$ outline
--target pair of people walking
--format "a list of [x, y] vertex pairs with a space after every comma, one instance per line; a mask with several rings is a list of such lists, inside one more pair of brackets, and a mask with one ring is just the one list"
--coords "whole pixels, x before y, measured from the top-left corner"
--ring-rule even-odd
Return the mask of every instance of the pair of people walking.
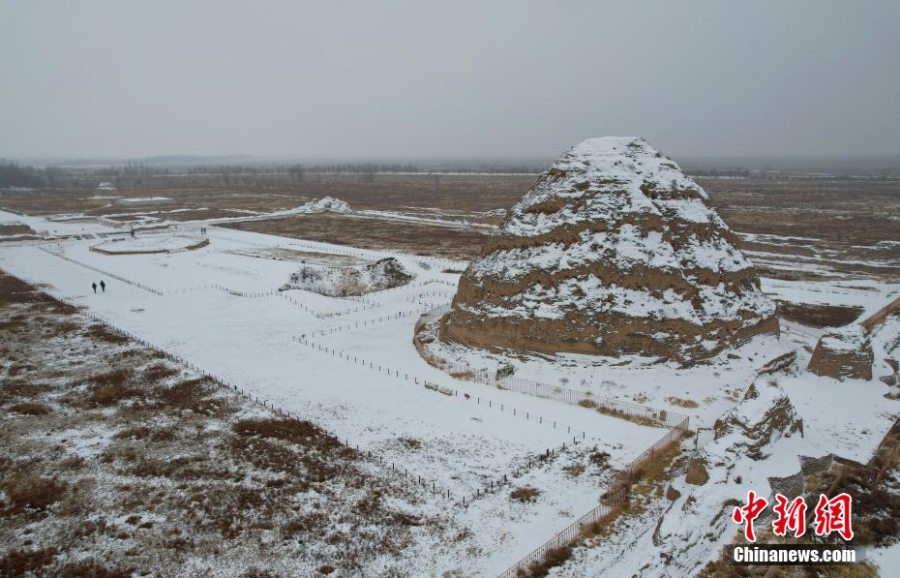
[[[102, 279], [99, 284], [102, 290], [102, 292], [106, 292], [105, 291], [106, 284], [105, 283]], [[94, 292], [95, 294], [97, 291], [98, 284], [95, 282], [91, 284]]]

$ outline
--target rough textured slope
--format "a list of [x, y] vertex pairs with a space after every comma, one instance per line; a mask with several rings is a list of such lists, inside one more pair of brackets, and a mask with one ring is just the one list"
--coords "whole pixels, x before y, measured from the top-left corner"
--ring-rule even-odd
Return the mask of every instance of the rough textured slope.
[[611, 355], [633, 353], [690, 359], [714, 354], [730, 343], [761, 333], [778, 331], [774, 304], [762, 294], [753, 267], [735, 247], [733, 234], [708, 203], [706, 193], [673, 163], [639, 138], [601, 138], [584, 141], [563, 154], [513, 209], [462, 277], [453, 306], [442, 327], [442, 337], [473, 346], [552, 352], [565, 351]]

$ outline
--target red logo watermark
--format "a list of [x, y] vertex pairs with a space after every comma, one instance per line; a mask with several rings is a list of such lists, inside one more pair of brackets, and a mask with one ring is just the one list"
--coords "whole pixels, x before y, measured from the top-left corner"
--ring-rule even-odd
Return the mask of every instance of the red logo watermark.
[[[830, 499], [821, 494], [814, 510], [814, 533], [818, 536], [827, 536], [835, 532], [848, 541], [854, 537], [851, 524], [852, 508], [852, 496], [842, 493]], [[777, 517], [772, 524], [774, 535], [785, 536], [790, 532], [797, 538], [805, 535], [807, 528], [806, 514], [808, 509], [806, 502], [802, 496], [789, 500], [781, 494], [776, 494], [773, 509]], [[732, 519], [735, 523], [744, 525], [744, 535], [748, 542], [756, 542], [754, 522], [765, 510], [769, 504], [768, 500], [757, 495], [753, 490], [747, 492], [747, 499], [745, 505], [734, 508]]]

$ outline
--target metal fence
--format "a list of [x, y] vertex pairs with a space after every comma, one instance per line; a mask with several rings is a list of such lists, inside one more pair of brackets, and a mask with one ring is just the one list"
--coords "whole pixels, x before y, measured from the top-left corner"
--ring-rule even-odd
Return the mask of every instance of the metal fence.
[[[172, 362], [177, 363], [194, 372], [223, 390], [229, 392], [243, 400], [260, 406], [279, 417], [301, 421], [305, 419], [298, 414], [281, 408], [265, 398], [251, 393], [208, 372], [185, 359], [168, 351], [137, 335], [116, 326], [106, 319], [85, 309], [85, 307], [63, 297], [50, 295], [51, 299], [69, 306], [79, 314], [93, 322], [103, 325], [113, 332], [164, 357]], [[468, 506], [472, 499], [465, 495], [461, 496], [454, 495], [452, 491], [423, 476], [416, 474], [415, 470], [400, 463], [388, 460], [367, 450], [361, 450], [359, 445], [352, 445], [348, 439], [339, 440], [348, 448], [354, 448], [358, 454], [381, 466], [383, 471], [403, 479], [419, 488], [450, 501], [452, 505]], [[36, 287], [40, 284], [34, 280], [23, 279]], [[480, 491], [481, 496], [487, 491]], [[496, 483], [498, 490], [500, 484]], [[492, 490], [495, 484], [491, 484]]]
[[416, 323], [415, 330], [414, 343], [421, 356], [432, 365], [443, 370], [453, 377], [516, 392], [594, 409], [604, 414], [633, 420], [644, 425], [654, 425], [670, 428], [678, 427], [687, 416], [663, 409], [658, 409], [613, 398], [595, 395], [591, 392], [571, 389], [514, 376], [499, 376], [497, 371], [481, 368], [474, 368], [468, 364], [451, 362], [441, 358], [429, 351], [426, 344], [421, 341], [419, 332], [425, 324], [449, 311], [451, 306], [445, 305], [426, 314]]
[[677, 443], [688, 430], [689, 418], [685, 416], [681, 423], [670, 431], [651, 447], [646, 450], [610, 480], [603, 502], [581, 517], [523, 558], [498, 575], [498, 578], [515, 578], [528, 574], [530, 568], [543, 562], [550, 551], [571, 545], [581, 537], [586, 529], [613, 513], [628, 500], [628, 487], [640, 477], [641, 469], [658, 455]]
[[522, 575], [527, 575], [531, 567], [544, 561], [550, 551], [570, 545], [580, 538], [585, 529], [615, 512], [617, 508], [627, 501], [629, 487], [640, 478], [645, 467], [682, 438], [689, 429], [689, 417], [677, 413], [601, 396], [594, 395], [590, 392], [575, 390], [508, 375], [500, 376], [497, 371], [482, 368], [476, 369], [466, 364], [450, 362], [433, 354], [420, 337], [420, 331], [428, 323], [448, 312], [451, 306], [445, 305], [423, 315], [415, 326], [414, 343], [420, 354], [432, 365], [445, 371], [457, 379], [463, 379], [512, 391], [595, 409], [605, 414], [636, 421], [643, 424], [671, 428], [664, 436], [611, 477], [601, 503], [581, 517], [499, 575], [499, 578], [516, 578]]

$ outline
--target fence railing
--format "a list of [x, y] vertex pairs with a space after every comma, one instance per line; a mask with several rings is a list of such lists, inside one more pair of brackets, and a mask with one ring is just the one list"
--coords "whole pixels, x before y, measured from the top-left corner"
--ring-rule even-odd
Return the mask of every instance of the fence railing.
[[499, 578], [514, 578], [527, 573], [532, 566], [543, 561], [551, 550], [571, 545], [581, 536], [584, 529], [611, 514], [628, 499], [628, 488], [640, 477], [644, 467], [680, 440], [689, 429], [689, 417], [673, 412], [649, 407], [612, 398], [594, 395], [590, 392], [575, 390], [508, 375], [482, 368], [477, 369], [465, 364], [450, 362], [432, 353], [420, 337], [421, 330], [429, 323], [449, 312], [451, 306], [445, 305], [423, 315], [415, 325], [414, 344], [422, 357], [432, 365], [445, 371], [454, 377], [539, 397], [556, 400], [598, 410], [602, 413], [616, 417], [629, 418], [644, 424], [671, 428], [665, 435], [610, 478], [600, 504], [581, 517], [499, 575]]
[[474, 368], [467, 364], [450, 362], [432, 353], [420, 338], [419, 333], [425, 324], [450, 311], [450, 305], [444, 305], [422, 316], [415, 326], [414, 344], [422, 357], [432, 365], [446, 372], [452, 377], [484, 384], [507, 390], [594, 409], [611, 416], [629, 418], [644, 425], [654, 425], [670, 428], [677, 427], [687, 416], [667, 410], [654, 408], [613, 398], [596, 395], [589, 391], [576, 390], [510, 375], [504, 376], [493, 370], [482, 368]]
[[[288, 410], [284, 410], [265, 398], [255, 395], [204, 370], [186, 359], [172, 353], [135, 334], [116, 326], [106, 319], [87, 310], [84, 306], [65, 298], [48, 294], [51, 299], [66, 304], [91, 321], [103, 325], [113, 332], [155, 352], [160, 355], [193, 371], [223, 390], [231, 393], [245, 401], [258, 405], [280, 417], [303, 420], [302, 416]], [[395, 461], [391, 461], [368, 450], [361, 450], [358, 444], [352, 445], [348, 439], [339, 439], [346, 447], [355, 449], [358, 454], [377, 463], [386, 472], [403, 479], [419, 488], [450, 501], [454, 505], [466, 506], [471, 503], [471, 498], [465, 495], [461, 497], [461, 501], [457, 501], [460, 496], [454, 495], [452, 491], [423, 476], [415, 474], [415, 470]], [[492, 491], [510, 483], [504, 479], [502, 483], [491, 483], [490, 487]], [[16, 276], [36, 287], [40, 282]], [[487, 494], [487, 489], [477, 492], [477, 498]], [[0, 272], [6, 272], [0, 268]]]
[[551, 538], [498, 576], [498, 578], [517, 578], [524, 573], [531, 567], [544, 561], [550, 551], [568, 546], [577, 540], [585, 529], [612, 513], [628, 500], [623, 490], [613, 498], [597, 506]]
[[581, 537], [585, 529], [613, 513], [619, 507], [628, 501], [628, 490], [631, 484], [640, 477], [641, 468], [654, 458], [678, 442], [688, 429], [689, 417], [684, 417], [683, 421], [619, 472], [612, 477], [608, 485], [608, 490], [600, 504], [585, 514], [503, 572], [497, 578], [517, 578], [522, 575], [528, 575], [528, 571], [533, 565], [543, 562], [550, 551], [571, 545]]
[[101, 269], [66, 256], [62, 251], [55, 251], [43, 246], [37, 248], [47, 253], [105, 276], [157, 295], [163, 295], [163, 292], [159, 290], [138, 282], [133, 281], [116, 274], [110, 273]]

